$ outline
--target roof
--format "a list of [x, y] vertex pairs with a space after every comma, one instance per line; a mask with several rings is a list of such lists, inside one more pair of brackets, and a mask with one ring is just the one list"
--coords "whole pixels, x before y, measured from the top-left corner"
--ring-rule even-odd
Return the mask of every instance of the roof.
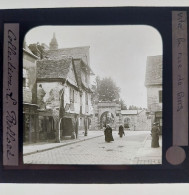
[[82, 64], [82, 60], [80, 59], [75, 59], [73, 60], [76, 73], [77, 77], [77, 82], [80, 89], [84, 88], [86, 91], [91, 92], [93, 91], [91, 90], [89, 85], [88, 84], [83, 82], [81, 76], [81, 71], [82, 67], [81, 69]]
[[140, 110], [121, 110], [121, 114], [124, 115], [136, 115], [140, 113], [142, 111]]
[[161, 85], [162, 83], [162, 55], [159, 55], [155, 56], [148, 56], [147, 58], [146, 71], [145, 82], [145, 86], [154, 85]]
[[36, 59], [39, 59], [39, 57], [33, 54], [27, 45], [25, 43], [24, 49], [23, 47], [23, 52], [27, 53], [27, 54]]
[[59, 60], [41, 60], [37, 61], [37, 79], [61, 79], [66, 79], [68, 75], [69, 70], [72, 63], [72, 58], [68, 57], [66, 57]]
[[45, 53], [46, 56], [44, 56], [48, 59], [60, 59], [66, 56], [70, 56], [74, 58], [81, 58], [84, 62], [86, 64], [89, 66], [90, 66], [89, 55], [89, 48], [91, 47], [87, 46], [82, 46], [82, 47], [66, 48], [59, 49], [53, 50], [46, 50]]

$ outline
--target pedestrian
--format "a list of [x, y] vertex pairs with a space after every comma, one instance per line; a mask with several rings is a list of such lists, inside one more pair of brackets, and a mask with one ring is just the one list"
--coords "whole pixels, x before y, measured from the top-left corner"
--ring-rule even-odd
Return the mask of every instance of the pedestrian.
[[107, 142], [114, 141], [112, 133], [112, 129], [109, 124], [106, 124], [106, 127], [104, 131], [105, 137], [105, 141]]
[[119, 133], [118, 133], [121, 138], [122, 138], [123, 135], [125, 135], [124, 130], [124, 129], [123, 125], [120, 125], [119, 128]]
[[153, 126], [151, 132], [152, 139], [151, 143], [151, 147], [154, 148], [158, 148], [159, 146], [159, 136], [160, 132], [159, 128], [156, 123], [153, 123]]

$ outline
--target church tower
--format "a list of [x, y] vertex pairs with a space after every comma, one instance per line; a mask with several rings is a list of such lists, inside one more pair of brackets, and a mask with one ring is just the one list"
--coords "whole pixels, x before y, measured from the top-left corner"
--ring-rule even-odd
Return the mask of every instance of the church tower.
[[58, 49], [58, 45], [55, 35], [55, 33], [53, 33], [53, 39], [52, 37], [51, 41], [49, 45], [49, 49], [51, 50], [55, 50]]

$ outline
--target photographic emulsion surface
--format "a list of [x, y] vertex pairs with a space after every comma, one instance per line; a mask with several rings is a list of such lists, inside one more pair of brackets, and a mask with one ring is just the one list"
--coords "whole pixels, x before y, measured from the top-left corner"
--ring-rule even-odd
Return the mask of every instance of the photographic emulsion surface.
[[31, 29], [25, 36], [23, 47], [23, 153], [24, 163], [29, 164], [117, 164], [161, 164], [162, 159], [162, 41], [160, 34], [156, 29], [149, 26], [141, 25], [133, 25], [114, 26], [42, 26]]

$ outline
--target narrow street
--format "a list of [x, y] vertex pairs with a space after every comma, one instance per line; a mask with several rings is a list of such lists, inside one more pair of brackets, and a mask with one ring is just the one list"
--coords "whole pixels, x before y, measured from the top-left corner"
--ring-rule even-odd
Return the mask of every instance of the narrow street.
[[[105, 142], [103, 132], [99, 130], [99, 135], [101, 134], [102, 136], [80, 142], [75, 143], [57, 148], [24, 156], [24, 163], [27, 164], [91, 164], [114, 164], [112, 165], [119, 164], [160, 164], [161, 162], [160, 158], [161, 154], [161, 147], [159, 148], [151, 149], [150, 144], [149, 135], [149, 131], [137, 131], [139, 132], [129, 131], [125, 132], [125, 136], [123, 138], [119, 138], [117, 130], [113, 132], [114, 141], [109, 143]], [[141, 149], [145, 148], [148, 150], [142, 151]], [[157, 151], [158, 153], [158, 159], [157, 156]]]

